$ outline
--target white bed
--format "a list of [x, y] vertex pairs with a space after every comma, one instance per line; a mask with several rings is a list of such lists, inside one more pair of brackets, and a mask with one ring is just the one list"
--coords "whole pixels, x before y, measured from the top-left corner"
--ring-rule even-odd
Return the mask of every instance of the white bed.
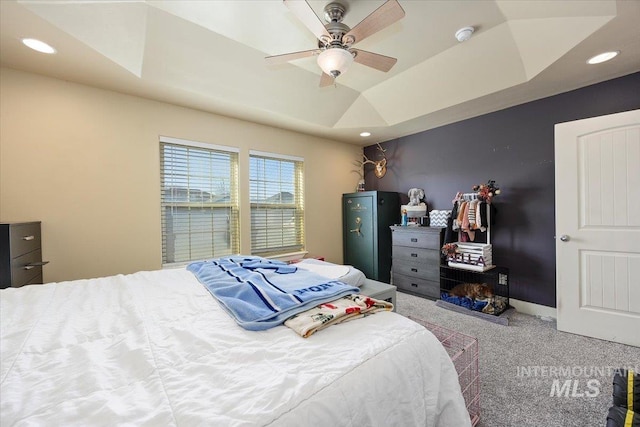
[[239, 327], [188, 270], [175, 269], [0, 290], [0, 424], [5, 427], [19, 425], [246, 426], [470, 426], [454, 367], [439, 341], [423, 327], [395, 313], [385, 312], [327, 328], [305, 340], [283, 325], [264, 331], [248, 331]]

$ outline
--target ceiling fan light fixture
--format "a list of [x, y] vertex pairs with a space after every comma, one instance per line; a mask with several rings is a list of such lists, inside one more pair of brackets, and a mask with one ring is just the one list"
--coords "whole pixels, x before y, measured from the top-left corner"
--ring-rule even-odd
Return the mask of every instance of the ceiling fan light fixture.
[[348, 50], [341, 48], [329, 48], [320, 53], [317, 59], [317, 62], [323, 72], [335, 78], [347, 71], [349, 67], [354, 60], [353, 55]]

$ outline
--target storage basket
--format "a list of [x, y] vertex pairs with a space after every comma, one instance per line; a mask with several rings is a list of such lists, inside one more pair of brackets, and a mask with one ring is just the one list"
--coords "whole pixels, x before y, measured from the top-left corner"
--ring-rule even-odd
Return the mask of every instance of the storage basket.
[[485, 271], [494, 267], [492, 257], [492, 245], [483, 243], [457, 242], [456, 255], [448, 258], [448, 266], [475, 271]]

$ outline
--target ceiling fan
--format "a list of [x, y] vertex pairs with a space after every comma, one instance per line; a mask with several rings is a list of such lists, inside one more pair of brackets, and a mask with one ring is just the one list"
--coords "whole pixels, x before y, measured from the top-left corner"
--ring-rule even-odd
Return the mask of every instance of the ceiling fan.
[[319, 39], [318, 48], [309, 50], [265, 57], [268, 64], [277, 64], [310, 56], [318, 56], [317, 60], [318, 64], [323, 71], [320, 82], [321, 87], [333, 84], [335, 78], [344, 73], [354, 61], [384, 72], [389, 71], [398, 59], [354, 48], [352, 45], [385, 28], [404, 17], [405, 13], [397, 0], [389, 0], [369, 15], [352, 29], [341, 22], [347, 10], [343, 4], [335, 2], [327, 4], [324, 9], [324, 15], [327, 25], [322, 23], [306, 0], [283, 0], [284, 3], [295, 16]]

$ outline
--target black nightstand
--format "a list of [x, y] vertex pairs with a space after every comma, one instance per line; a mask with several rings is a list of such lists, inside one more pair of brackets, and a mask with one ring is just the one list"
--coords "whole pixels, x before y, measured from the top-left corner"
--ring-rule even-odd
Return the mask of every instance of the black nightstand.
[[41, 222], [14, 222], [14, 223], [0, 223], [0, 288], [19, 287], [30, 284], [43, 284], [42, 266], [48, 263], [48, 261], [42, 261], [41, 242]]

